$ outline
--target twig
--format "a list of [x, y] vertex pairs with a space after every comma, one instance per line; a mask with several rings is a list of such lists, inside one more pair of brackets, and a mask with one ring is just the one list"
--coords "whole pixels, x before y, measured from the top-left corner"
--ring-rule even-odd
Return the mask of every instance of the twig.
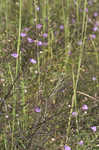
[[99, 99], [89, 95], [83, 92], [79, 91], [77, 91], [77, 93], [88, 97], [96, 101], [99, 101]]

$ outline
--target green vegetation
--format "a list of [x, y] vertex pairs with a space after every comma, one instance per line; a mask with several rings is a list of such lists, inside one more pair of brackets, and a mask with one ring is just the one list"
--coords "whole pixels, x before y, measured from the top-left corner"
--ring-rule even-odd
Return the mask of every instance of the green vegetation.
[[1, 20], [0, 29], [0, 150], [75, 150], [99, 150], [99, 109], [98, 111], [99, 103], [99, 46], [98, 42], [99, 38], [99, 9], [98, 0], [28, 0], [20, 0], [18, 1], [0, 0], [0, 22]]

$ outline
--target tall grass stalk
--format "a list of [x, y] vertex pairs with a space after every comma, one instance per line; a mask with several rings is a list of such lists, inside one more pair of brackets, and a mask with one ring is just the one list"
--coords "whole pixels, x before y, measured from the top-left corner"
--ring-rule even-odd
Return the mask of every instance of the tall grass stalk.
[[96, 48], [96, 44], [95, 44], [94, 40], [91, 39], [91, 42], [95, 51], [96, 61], [97, 65], [99, 65], [99, 59], [98, 52]]
[[[50, 64], [53, 60], [53, 55], [54, 57], [53, 51], [53, 47], [52, 46], [55, 41], [54, 34], [54, 30], [52, 26], [51, 25], [52, 19], [51, 21], [51, 16], [52, 14], [51, 13], [52, 7], [50, 3], [50, 1], [46, 1], [47, 16], [48, 22], [48, 48], [49, 49], [45, 50], [46, 55], [45, 53], [45, 57], [47, 54], [47, 56], [45, 59], [47, 63], [47, 60]], [[47, 114], [48, 102], [47, 98], [46, 100], [45, 109], [45, 116]], [[55, 2], [53, 2], [53, 5], [55, 5]], [[46, 85], [45, 86], [46, 88]]]
[[[75, 78], [74, 71], [73, 74], [73, 91], [74, 91], [72, 99], [72, 106], [71, 107], [69, 119], [67, 131], [67, 136], [66, 143], [68, 140], [68, 138], [70, 130], [71, 117], [72, 115], [73, 110], [74, 106], [76, 111], [77, 109], [77, 94], [76, 96], [77, 91], [77, 87], [79, 79], [81, 66], [83, 53], [84, 47], [86, 36], [87, 23], [87, 19], [86, 10], [85, 12], [87, 4], [87, 0], [85, 0], [84, 3], [83, 19], [82, 26], [82, 36], [81, 34], [82, 45], [80, 47], [80, 52], [78, 64], [77, 76], [75, 80]], [[78, 122], [76, 117], [77, 131], [79, 134], [78, 129]]]
[[[12, 114], [13, 118], [12, 123], [12, 133], [11, 146], [11, 150], [15, 149], [14, 148], [14, 137], [15, 131], [15, 127], [16, 121], [15, 123], [16, 113], [16, 105], [17, 97], [15, 93], [13, 96], [13, 109]], [[15, 91], [15, 87], [13, 87], [13, 93], [17, 92]]]
[[22, 94], [21, 93], [22, 97], [21, 103], [23, 107], [22, 112], [23, 116], [22, 114], [23, 120], [22, 118], [23, 122], [23, 131], [27, 124], [27, 117], [25, 105], [25, 89], [23, 77], [22, 78], [21, 84]]
[[[49, 62], [50, 58], [50, 51], [52, 51], [51, 46], [51, 45], [50, 41], [51, 43], [50, 38], [51, 33], [50, 30], [50, 5], [49, 1], [46, 0], [45, 3], [44, 11], [43, 12], [43, 16], [44, 24], [46, 24], [45, 21], [45, 19], [48, 19], [48, 30], [47, 28], [48, 36], [48, 49], [45, 49], [44, 52], [44, 56], [45, 54], [43, 61], [44, 59], [43, 63], [45, 64], [48, 59]], [[48, 100], [46, 98], [45, 104], [44, 117], [46, 117], [47, 113], [48, 104]], [[44, 82], [44, 94], [46, 94], [46, 82]], [[46, 25], [44, 25], [44, 29], [46, 30]], [[43, 10], [43, 6], [42, 4], [42, 8]], [[46, 73], [45, 74], [46, 76]]]
[[81, 66], [83, 54], [84, 47], [86, 38], [86, 33], [87, 25], [88, 17], [86, 13], [87, 0], [84, 1], [84, 6], [83, 17], [82, 28], [82, 32], [81, 37], [82, 45], [80, 47], [80, 52], [78, 65], [78, 69], [77, 73], [76, 84], [75, 88], [77, 89], [77, 86], [79, 78]]
[[[41, 4], [42, 12], [42, 19], [43, 27], [43, 31], [44, 33], [48, 31], [46, 21], [48, 18], [48, 10], [47, 9], [48, 5], [49, 5], [47, 0], [44, 1], [42, 0]], [[46, 58], [48, 51], [49, 50], [45, 47], [43, 47], [43, 52], [42, 65], [45, 65], [47, 60]], [[48, 103], [47, 101], [48, 101], [46, 98], [45, 108], [44, 113], [44, 117], [46, 117], [47, 111], [48, 105], [47, 107]], [[43, 84], [44, 90], [43, 94], [46, 95], [46, 81], [44, 80]], [[46, 72], [44, 72], [45, 77], [46, 76]], [[49, 36], [49, 31], [48, 33], [48, 38]], [[49, 37], [48, 40], [49, 42]], [[49, 43], [48, 44], [49, 46]]]
[[[14, 148], [14, 136], [15, 128], [15, 124], [16, 110], [16, 103], [17, 97], [16, 99], [16, 94], [14, 94], [13, 97], [13, 104], [12, 109], [13, 107], [12, 114], [13, 118], [12, 123], [12, 128], [11, 126], [12, 130], [12, 133], [11, 138], [12, 136], [11, 141], [11, 150], [15, 149]], [[9, 66], [9, 73], [11, 77], [11, 81], [13, 85], [14, 78], [12, 74], [11, 68], [9, 64], [8, 68]], [[15, 84], [13, 87], [13, 93], [17, 92], [16, 91], [15, 88]]]
[[[66, 56], [65, 57], [67, 57], [67, 53], [68, 49], [67, 47], [69, 40], [69, 32], [70, 34], [69, 26], [69, 22], [70, 8], [70, 1], [68, 0], [66, 1], [62, 0], [62, 5], [63, 15], [64, 29], [64, 35], [65, 39], [64, 37], [65, 44], [65, 48]], [[65, 58], [65, 59], [66, 59], [67, 58]]]
[[30, 17], [30, 21], [29, 21], [32, 26], [33, 24], [33, 12], [34, 14], [33, 9], [33, 2], [34, 1], [30, 0], [28, 2], [28, 8]]
[[6, 9], [5, 13], [6, 25], [6, 33], [8, 30], [8, 0], [6, 0], [5, 3], [5, 9]]
[[47, 18], [47, 0], [44, 1], [42, 0], [41, 4], [42, 10], [42, 17], [43, 29], [44, 33], [46, 31], [47, 27], [45, 22]]
[[[75, 1], [76, 11], [76, 20], [77, 28], [78, 28], [80, 24], [79, 25], [80, 21], [80, 12], [81, 0], [77, 0]], [[77, 36], [79, 36], [79, 29], [77, 32]]]
[[[53, 30], [51, 26], [51, 17], [50, 19], [51, 15], [50, 12], [51, 14], [51, 9], [50, 2], [47, 1], [47, 5], [48, 17], [48, 60], [50, 60], [53, 56], [52, 46], [53, 38]], [[54, 5], [54, 4], [53, 3], [53, 5]]]
[[[72, 66], [72, 71], [73, 85], [73, 90], [74, 92], [72, 98], [72, 103], [69, 117], [68, 123], [68, 127], [66, 131], [67, 131], [66, 134], [66, 142], [68, 142], [68, 140], [70, 129], [71, 121], [72, 117], [72, 113], [73, 111], [78, 112], [77, 107], [77, 102], [76, 98], [77, 100], [76, 89], [76, 81], [74, 72], [74, 68], [73, 67], [75, 66]], [[76, 121], [77, 129], [77, 133], [79, 133], [78, 127], [78, 123], [77, 116], [76, 117]]]
[[18, 72], [21, 59], [20, 47], [21, 41], [20, 35], [21, 31], [21, 24], [22, 10], [22, 0], [20, 0], [19, 3], [19, 20], [18, 27], [19, 25], [18, 30], [18, 36], [17, 49], [17, 53], [19, 57], [16, 59], [16, 77], [18, 74]]
[[79, 9], [80, 3], [79, 5], [79, 0], [78, 0], [74, 3], [76, 3], [76, 14], [77, 22], [77, 26], [79, 23]]
[[34, 0], [34, 4], [35, 12], [35, 18], [36, 26], [38, 21], [39, 17], [38, 19], [37, 8], [38, 4], [37, 0]]
[[8, 145], [7, 138], [7, 134], [6, 136], [7, 131], [6, 124], [5, 127], [5, 131], [3, 136], [4, 142], [4, 149], [7, 150], [8, 150]]
[[[36, 46], [37, 50], [37, 67], [39, 76], [38, 74], [38, 81], [37, 79], [38, 85], [38, 99], [39, 101], [39, 97], [40, 83], [40, 54], [38, 45]], [[37, 8], [37, 4], [38, 4], [37, 0], [34, 0], [35, 14], [35, 19], [36, 27], [38, 23], [39, 25], [38, 14], [36, 8]], [[37, 27], [36, 29], [36, 34], [37, 32]], [[35, 39], [38, 41], [40, 39]]]

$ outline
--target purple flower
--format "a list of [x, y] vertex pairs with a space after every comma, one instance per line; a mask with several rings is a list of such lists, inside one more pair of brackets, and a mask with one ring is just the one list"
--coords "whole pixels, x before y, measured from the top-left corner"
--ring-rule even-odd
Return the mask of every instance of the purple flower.
[[69, 146], [65, 145], [64, 148], [64, 150], [71, 150], [71, 148]]
[[72, 23], [74, 24], [75, 23], [75, 19], [73, 17], [72, 19]]
[[93, 3], [92, 0], [90, 0], [89, 2], [88, 0], [88, 5], [90, 5], [90, 7]]
[[47, 46], [49, 44], [47, 42], [43, 42], [43, 46]]
[[88, 110], [88, 107], [85, 103], [82, 107], [82, 110]]
[[78, 41], [78, 45], [82, 46], [80, 45], [82, 45], [82, 41], [80, 41], [82, 40]]
[[45, 33], [43, 35], [44, 38], [48, 37], [48, 35], [49, 34]]
[[24, 31], [29, 31], [29, 28], [25, 27], [27, 28], [24, 28]]
[[82, 139], [80, 142], [78, 142], [79, 145], [83, 145], [84, 143]]
[[98, 26], [99, 26], [99, 21], [96, 21], [95, 25]]
[[36, 7], [36, 10], [39, 11], [41, 9], [38, 7]]
[[94, 17], [97, 17], [98, 15], [98, 13], [96, 11], [94, 14]]
[[77, 112], [72, 112], [72, 116], [76, 117], [78, 114]]
[[37, 44], [38, 46], [42, 46], [42, 42], [40, 41], [38, 41]]
[[37, 63], [36, 60], [35, 60], [31, 58], [30, 61], [32, 64], [36, 64]]
[[69, 49], [68, 54], [70, 57], [72, 53]]
[[64, 28], [64, 26], [62, 25], [60, 25], [60, 29], [63, 30]]
[[88, 12], [88, 8], [86, 8], [85, 11]]
[[19, 57], [18, 56], [18, 54], [16, 53], [12, 53], [11, 56], [15, 58]]
[[42, 25], [41, 24], [37, 24], [36, 28], [39, 29], [43, 28], [42, 27]]
[[21, 33], [20, 35], [21, 37], [25, 37], [26, 35], [26, 33]]
[[28, 37], [27, 39], [29, 43], [35, 42], [30, 38]]
[[95, 33], [98, 29], [98, 27], [96, 25], [94, 28], [93, 26], [93, 30]]
[[95, 40], [96, 36], [95, 34], [91, 34], [90, 36], [93, 40], [94, 38]]
[[96, 77], [93, 77], [92, 80], [95, 81], [96, 79]]
[[91, 129], [94, 131], [92, 132], [96, 132], [96, 126], [92, 126]]
[[41, 112], [41, 111], [40, 107], [35, 107], [34, 111], [35, 109], [35, 112]]
[[83, 11], [80, 7], [80, 12], [84, 12]]

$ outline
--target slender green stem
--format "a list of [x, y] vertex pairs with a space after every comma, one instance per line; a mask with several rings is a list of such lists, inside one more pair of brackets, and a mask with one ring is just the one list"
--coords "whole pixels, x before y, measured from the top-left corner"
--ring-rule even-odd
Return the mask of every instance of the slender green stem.
[[16, 59], [16, 76], [17, 76], [19, 68], [19, 64], [21, 63], [19, 63], [21, 59], [20, 47], [21, 41], [20, 35], [21, 31], [21, 21], [22, 13], [21, 15], [22, 11], [22, 0], [20, 0], [20, 1], [19, 5], [20, 3], [19, 8], [19, 26], [18, 30], [19, 28], [18, 33], [18, 38], [17, 49], [17, 53], [19, 57]]

